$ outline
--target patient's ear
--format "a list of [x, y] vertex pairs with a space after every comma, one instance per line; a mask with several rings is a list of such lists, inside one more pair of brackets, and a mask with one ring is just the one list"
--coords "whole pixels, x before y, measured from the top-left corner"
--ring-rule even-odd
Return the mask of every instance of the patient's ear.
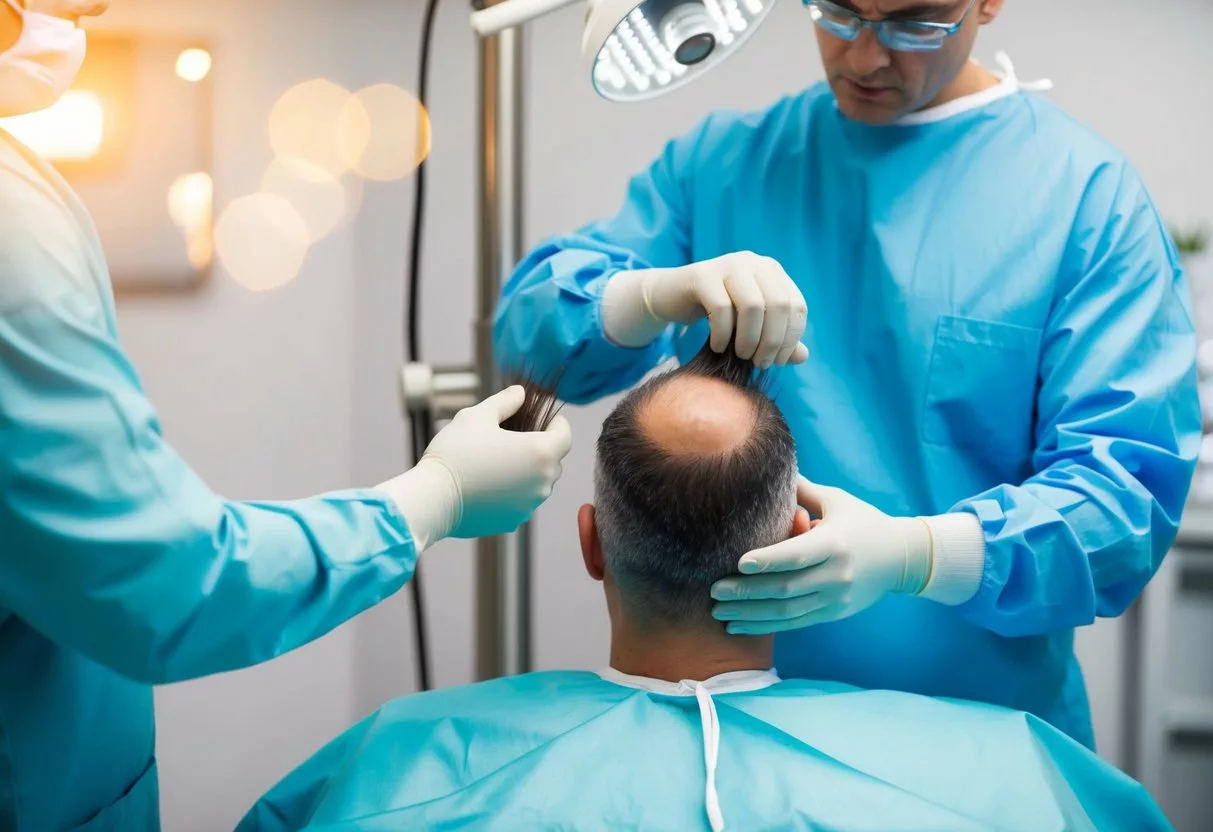
[[790, 536], [793, 537], [806, 533], [815, 525], [817, 521], [812, 521], [807, 511], [802, 508], [798, 508], [794, 516]]
[[578, 516], [578, 527], [580, 544], [587, 573], [596, 581], [602, 581], [605, 573], [604, 559], [596, 525], [596, 517], [594, 505], [586, 504], [579, 509]]

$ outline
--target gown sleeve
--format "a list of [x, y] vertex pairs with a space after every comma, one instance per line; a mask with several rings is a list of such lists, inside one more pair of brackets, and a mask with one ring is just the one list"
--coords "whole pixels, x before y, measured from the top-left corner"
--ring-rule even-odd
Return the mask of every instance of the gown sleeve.
[[1144, 187], [1131, 169], [1107, 166], [1090, 183], [1074, 226], [1066, 271], [1076, 277], [1059, 290], [1045, 334], [1039, 381], [1034, 475], [1020, 485], [1000, 485], [953, 508], [977, 515], [985, 535], [985, 569], [977, 594], [960, 609], [976, 623], [1005, 636], [1032, 635], [1089, 624], [1098, 616], [1116, 616], [1126, 610], [1152, 577], [1175, 539], [1199, 452], [1202, 431], [1195, 362], [1195, 335], [1188, 289], [1172, 242]]
[[[401, 588], [412, 576], [417, 554], [407, 524], [387, 495], [372, 491], [343, 491], [291, 502], [234, 502], [212, 492], [164, 439], [155, 413], [95, 300], [82, 291], [65, 290], [0, 304], [0, 606], [49, 638], [138, 681], [165, 683], [236, 669], [269, 659], [311, 641]], [[52, 252], [25, 251], [17, 240], [0, 253], [0, 281], [41, 280], [50, 285], [69, 285]]]
[[674, 326], [667, 327], [663, 334], [644, 348], [628, 348], [615, 345], [604, 334], [601, 317], [601, 296], [608, 280], [621, 271], [678, 267], [691, 263], [692, 167], [703, 142], [720, 140], [716, 117], [709, 118], [690, 133], [667, 144], [662, 154], [645, 170], [631, 179], [624, 204], [615, 216], [592, 224], [574, 234], [554, 237], [541, 244], [522, 261], [504, 287], [493, 326], [496, 359], [508, 370], [524, 369], [534, 377], [558, 378], [561, 398], [572, 403], [586, 403], [628, 389], [674, 353]]

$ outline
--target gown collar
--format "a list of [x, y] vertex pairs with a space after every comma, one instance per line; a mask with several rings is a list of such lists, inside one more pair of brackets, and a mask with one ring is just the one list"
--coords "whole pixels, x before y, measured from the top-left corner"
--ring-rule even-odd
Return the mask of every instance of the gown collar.
[[706, 680], [684, 680], [677, 682], [625, 674], [609, 667], [597, 673], [603, 680], [625, 687], [673, 696], [695, 696], [697, 689], [702, 689], [714, 695], [732, 693], [756, 691], [769, 687], [781, 681], [775, 670], [752, 670], [723, 673]]
[[721, 727], [713, 695], [755, 691], [767, 688], [779, 682], [779, 677], [774, 669], [762, 671], [758, 670], [738, 671], [721, 674], [702, 681], [686, 680], [675, 682], [625, 674], [608, 667], [598, 673], [603, 680], [626, 687], [667, 695], [692, 697], [697, 701], [703, 741], [705, 779], [704, 810], [712, 832], [725, 832], [725, 821], [716, 782], [716, 777], [720, 751]]
[[979, 109], [999, 100], [1024, 91], [1045, 91], [1053, 88], [1053, 82], [1047, 78], [1036, 81], [1022, 81], [1018, 79], [1012, 62], [1006, 53], [1000, 51], [994, 56], [999, 69], [991, 71], [1001, 80], [998, 85], [945, 103], [908, 114], [892, 122], [898, 126], [910, 126], [930, 124], [944, 121], [962, 114]]

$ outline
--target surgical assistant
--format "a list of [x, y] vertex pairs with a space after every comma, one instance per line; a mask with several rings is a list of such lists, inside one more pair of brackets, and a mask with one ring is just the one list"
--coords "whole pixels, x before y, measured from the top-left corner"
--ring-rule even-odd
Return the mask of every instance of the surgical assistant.
[[[543, 433], [507, 433], [498, 424], [523, 404], [523, 388], [515, 386], [461, 413], [435, 438], [417, 467], [375, 488], [341, 491], [292, 502], [232, 503], [210, 490], [171, 447], [118, 339], [112, 290], [101, 249], [83, 205], [51, 167], [0, 129], [0, 830], [152, 830], [159, 826], [151, 684], [186, 679], [263, 662], [312, 640], [395, 592], [411, 578], [420, 551], [443, 537], [501, 533], [515, 529], [549, 494], [571, 441], [563, 419]], [[29, 12], [16, 0], [0, 0], [0, 39], [9, 35], [8, 50], [0, 53], [0, 114], [11, 115], [53, 103], [71, 81], [83, 58], [84, 36], [71, 20]]]
[[[924, 35], [920, 22], [895, 22], [897, 3], [882, 3], [876, 22], [830, 3], [808, 3], [829, 80], [756, 113], [717, 112], [667, 146], [650, 168], [633, 178], [619, 214], [543, 243], [523, 261], [505, 287], [494, 334], [501, 362], [563, 368], [561, 396], [582, 403], [625, 389], [671, 355], [687, 361], [709, 337], [724, 346], [734, 325], [741, 348], [775, 366], [772, 391], [796, 437], [805, 503], [824, 519], [813, 531], [741, 559], [741, 575], [716, 585], [717, 615], [736, 633], [779, 632], [775, 662], [781, 674], [988, 702], [1034, 713], [1090, 747], [1094, 742], [1083, 678], [1073, 652], [1073, 628], [1122, 613], [1140, 593], [1173, 542], [1197, 457], [1201, 428], [1195, 376], [1195, 339], [1188, 292], [1173, 244], [1138, 174], [1120, 153], [1047, 100], [1022, 88], [1007, 60], [997, 75], [968, 60], [978, 26], [994, 18], [1001, 2], [981, 1], [938, 5], [939, 51], [898, 51]], [[808, 361], [782, 338], [803, 329]], [[874, 16], [872, 1], [848, 4]]]

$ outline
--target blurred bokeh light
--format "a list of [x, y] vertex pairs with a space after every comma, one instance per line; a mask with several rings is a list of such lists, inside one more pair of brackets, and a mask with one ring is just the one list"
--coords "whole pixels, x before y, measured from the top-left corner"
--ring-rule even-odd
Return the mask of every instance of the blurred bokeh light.
[[237, 283], [253, 291], [264, 291], [280, 287], [292, 281], [300, 272], [309, 248], [309, 231], [306, 221], [289, 201], [277, 194], [257, 193], [234, 200], [225, 208], [214, 230], [215, 251], [222, 266]]
[[348, 99], [342, 108], [338, 122], [338, 143], [340, 154], [346, 165], [368, 180], [379, 181], [397, 180], [412, 174], [428, 155], [431, 145], [431, 126], [428, 114], [415, 95], [393, 84], [377, 84], [362, 89]]
[[271, 162], [262, 179], [261, 192], [282, 197], [294, 207], [306, 224], [310, 243], [316, 243], [357, 211], [358, 204], [351, 204], [351, 199], [360, 199], [361, 187], [347, 189], [343, 181], [328, 171], [301, 159], [279, 156]]
[[173, 221], [183, 232], [187, 247], [187, 254], [190, 264], [197, 269], [206, 268], [212, 262], [214, 249], [213, 236], [213, 182], [211, 176], [204, 172], [196, 172], [181, 176], [173, 182], [168, 195], [168, 210]]
[[212, 67], [211, 55], [207, 50], [199, 48], [189, 48], [180, 53], [176, 62], [176, 73], [181, 79], [194, 83], [201, 81], [208, 76]]
[[336, 177], [349, 170], [351, 166], [346, 160], [352, 147], [365, 146], [369, 141], [369, 122], [347, 115], [341, 131], [343, 138], [338, 142], [338, 124], [343, 120], [343, 112], [350, 112], [351, 93], [339, 85], [325, 79], [315, 79], [292, 87], [279, 98], [271, 111], [269, 125], [270, 144], [276, 156], [301, 160]]

